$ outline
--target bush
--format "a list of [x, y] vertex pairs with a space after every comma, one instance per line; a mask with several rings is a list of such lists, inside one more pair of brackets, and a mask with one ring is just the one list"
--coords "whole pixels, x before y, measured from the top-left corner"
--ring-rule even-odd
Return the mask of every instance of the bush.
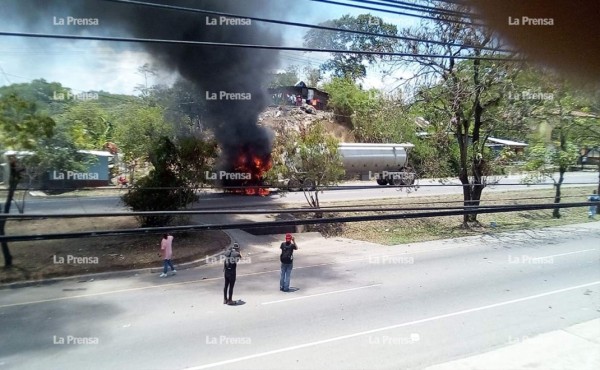
[[[122, 197], [124, 203], [131, 207], [133, 211], [174, 211], [187, 204], [188, 200], [195, 197], [192, 189], [186, 188], [184, 182], [179, 180], [172, 174], [165, 175], [164, 171], [160, 176], [156, 170], [152, 170], [148, 176], [141, 178], [129, 192]], [[149, 227], [164, 226], [170, 223], [173, 219], [173, 215], [150, 215], [137, 217], [142, 227]]]
[[[188, 184], [182, 175], [180, 156], [177, 148], [168, 138], [163, 138], [150, 159], [154, 167], [147, 176], [139, 179], [130, 191], [122, 197], [123, 202], [135, 211], [174, 211], [197, 199], [193, 187]], [[141, 216], [137, 217], [142, 227], [148, 227], [165, 226], [173, 220], [173, 215], [157, 215]]]

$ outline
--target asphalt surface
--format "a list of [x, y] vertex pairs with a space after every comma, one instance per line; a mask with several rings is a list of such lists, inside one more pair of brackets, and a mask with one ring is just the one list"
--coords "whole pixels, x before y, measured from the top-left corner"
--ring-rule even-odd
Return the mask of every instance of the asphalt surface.
[[[418, 190], [409, 192], [405, 189], [395, 188], [388, 186], [378, 186], [369, 181], [355, 181], [343, 183], [339, 188], [347, 190], [325, 191], [319, 194], [321, 203], [344, 201], [358, 201], [371, 199], [398, 198], [404, 199], [415, 197], [444, 195], [451, 194], [462, 194], [462, 188], [457, 180], [450, 180], [445, 182], [446, 187], [434, 180], [421, 180]], [[26, 197], [25, 213], [83, 213], [106, 212], [124, 212], [128, 210], [121, 201], [119, 196], [70, 197], [64, 196], [58, 197]], [[199, 202], [193, 208], [214, 208], [265, 207], [280, 206], [284, 204], [307, 205], [303, 192], [289, 192], [284, 195], [274, 194], [265, 197], [232, 195], [211, 191], [201, 194]], [[552, 181], [548, 180], [534, 186], [528, 186], [520, 183], [522, 176], [514, 175], [497, 178], [497, 185], [487, 187], [484, 191], [484, 197], [487, 192], [507, 191], [533, 189], [552, 189]], [[565, 175], [564, 187], [581, 186], [575, 184], [588, 183], [593, 186], [598, 183], [598, 174], [594, 172], [573, 172]], [[365, 189], [352, 189], [353, 186], [370, 187]], [[17, 207], [12, 207], [11, 213], [18, 213]]]
[[389, 247], [342, 239], [324, 239], [315, 234], [299, 234], [292, 282], [293, 292], [279, 292], [278, 238], [273, 236], [256, 237], [239, 231], [232, 231], [232, 237], [241, 244], [248, 263], [240, 264], [234, 297], [245, 303], [237, 306], [222, 305], [222, 275], [220, 263], [183, 271], [164, 280], [154, 274], [79, 282], [64, 282], [27, 288], [0, 290], [0, 369], [205, 369], [419, 369], [504, 347], [544, 333], [600, 318], [600, 222], [567, 227], [490, 235]]

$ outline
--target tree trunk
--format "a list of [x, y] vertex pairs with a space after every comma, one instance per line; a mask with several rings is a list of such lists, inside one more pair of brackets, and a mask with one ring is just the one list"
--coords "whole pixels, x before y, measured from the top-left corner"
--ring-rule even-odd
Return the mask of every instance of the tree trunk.
[[[568, 165], [563, 163], [561, 160], [559, 167], [559, 180], [555, 185], [556, 191], [555, 189], [555, 194], [554, 203], [556, 204], [560, 203], [561, 199], [561, 186], [564, 180], [564, 173], [568, 170]], [[565, 131], [566, 130], [560, 129], [559, 135], [560, 139], [560, 151], [564, 153], [567, 149], [567, 139]], [[560, 208], [553, 208], [553, 218], [557, 218], [557, 219], [561, 217], [560, 212]]]
[[[483, 181], [482, 180], [484, 175], [483, 170], [484, 162], [482, 158], [476, 157], [473, 161], [472, 168], [473, 176], [473, 180], [470, 186], [471, 191], [470, 206], [479, 206], [480, 204], [481, 197], [484, 187]], [[471, 222], [477, 222], [477, 216], [479, 216], [475, 213], [473, 214], [469, 214], [468, 221]]]
[[[9, 158], [9, 184], [7, 196], [4, 206], [3, 213], [5, 214], [9, 214], [12, 202], [19, 180], [19, 174], [16, 167], [16, 158]], [[5, 267], [9, 267], [12, 266], [12, 256], [9, 249], [8, 242], [3, 241], [1, 242], [3, 257], [4, 257]], [[0, 220], [0, 236], [5, 236], [5, 228], [7, 220], [5, 217]]]
[[[481, 104], [481, 100], [482, 86], [479, 77], [481, 63], [479, 59], [474, 59], [473, 64], [473, 81], [475, 88], [475, 94], [473, 104], [474, 117], [473, 126], [473, 141], [472, 145], [474, 149], [471, 172], [472, 170], [473, 180], [470, 187], [471, 193], [471, 206], [479, 206], [481, 196], [483, 189], [483, 173], [482, 169], [483, 165], [483, 151], [484, 149], [483, 142], [480, 146], [480, 133], [482, 122], [483, 108]], [[477, 214], [468, 214], [468, 222], [477, 222]], [[479, 50], [476, 50], [476, 55], [479, 55]], [[477, 150], [479, 146], [482, 150]]]
[[[463, 187], [463, 204], [466, 210], [468, 206], [471, 206], [471, 188], [466, 171], [461, 170], [459, 178]], [[469, 221], [471, 215], [465, 213], [463, 216], [463, 225], [466, 226]]]
[[129, 182], [130, 186], [133, 186], [134, 184], [134, 175], [136, 166], [136, 162], [135, 161], [129, 166], [130, 172], [130, 177]]
[[597, 193], [600, 194], [600, 159], [598, 162], [598, 182]]
[[[468, 176], [467, 162], [468, 150], [468, 137], [469, 125], [468, 121], [461, 121], [459, 115], [455, 113], [455, 118], [457, 122], [457, 138], [459, 146], [460, 158], [460, 171], [458, 176], [463, 188], [463, 205], [466, 207], [471, 205], [471, 188]], [[463, 226], [467, 226], [471, 215], [463, 214]]]
[[[557, 183], [555, 185], [555, 194], [554, 203], [556, 204], [560, 203], [561, 199], [561, 186], [563, 182], [564, 178], [564, 174], [566, 171], [566, 167], [561, 166], [559, 169], [559, 179]], [[560, 212], [560, 207], [559, 209], [558, 207], [553, 209], [553, 218], [557, 218], [557, 219], [561, 217]]]

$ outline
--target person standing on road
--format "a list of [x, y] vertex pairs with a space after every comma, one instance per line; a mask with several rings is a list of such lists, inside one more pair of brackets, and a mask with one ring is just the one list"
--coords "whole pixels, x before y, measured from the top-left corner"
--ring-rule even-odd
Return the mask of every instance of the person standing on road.
[[224, 279], [225, 281], [223, 293], [224, 295], [224, 299], [223, 304], [234, 305], [237, 303], [232, 300], [233, 291], [236, 279], [236, 272], [237, 264], [241, 257], [240, 248], [238, 243], [234, 243], [232, 248], [225, 254], [224, 263]]
[[[590, 205], [589, 207], [588, 214], [588, 218], [593, 219], [597, 212], [597, 205]], [[588, 201], [591, 202], [598, 202], [600, 201], [600, 197], [597, 193], [597, 190], [594, 190], [592, 195], [588, 197]]]
[[291, 273], [293, 266], [293, 251], [298, 249], [296, 244], [295, 239], [291, 234], [287, 233], [285, 237], [285, 242], [281, 243], [280, 247], [281, 251], [280, 259], [281, 265], [280, 287], [280, 291], [288, 292], [291, 278]]
[[173, 275], [177, 272], [174, 267], [171, 260], [172, 258], [172, 244], [174, 237], [169, 234], [163, 234], [161, 241], [161, 255], [163, 259], [163, 273], [158, 276], [162, 278], [167, 277], [168, 266], [170, 267]]

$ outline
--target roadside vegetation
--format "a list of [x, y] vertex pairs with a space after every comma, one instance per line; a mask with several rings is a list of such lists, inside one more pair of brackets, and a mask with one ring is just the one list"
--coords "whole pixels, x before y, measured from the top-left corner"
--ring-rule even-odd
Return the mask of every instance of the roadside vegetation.
[[[582, 223], [593, 221], [588, 219], [587, 207], [561, 208], [562, 218], [552, 218], [553, 209], [487, 214], [479, 214], [480, 222], [477, 227], [466, 229], [456, 222], [457, 216], [436, 217], [395, 220], [372, 221], [327, 225], [312, 225], [308, 229], [322, 232], [331, 237], [342, 237], [387, 245], [402, 244], [475, 235], [499, 233], [508, 231], [532, 229]], [[413, 208], [417, 207], [456, 207], [462, 205], [460, 196], [452, 195], [419, 197], [414, 195], [408, 198], [401, 195], [397, 198], [368, 201], [361, 201], [360, 206]], [[552, 189], [539, 190], [531, 189], [520, 191], [487, 192], [481, 205], [511, 205], [541, 203], [552, 203], [554, 194]], [[594, 188], [588, 187], [568, 187], [563, 190], [562, 197], [569, 202], [585, 202]], [[385, 210], [375, 212], [352, 212], [336, 214], [326, 213], [326, 217], [341, 216], [357, 216], [385, 214]], [[357, 202], [333, 202], [325, 204], [328, 207], [355, 206]], [[397, 211], [397, 213], [417, 213], [417, 211]], [[600, 221], [600, 214], [595, 218]]]
[[[494, 200], [498, 193], [488, 194], [484, 190], [509, 168], [519, 162], [529, 173], [530, 184], [552, 176], [554, 183], [552, 202], [560, 203], [573, 189], [561, 189], [570, 169], [582, 164], [591, 150], [600, 151], [600, 86], [595, 82], [578, 86], [552, 71], [517, 60], [491, 29], [453, 21], [449, 16], [420, 19], [421, 24], [403, 28], [367, 13], [354, 16], [343, 15], [322, 24], [362, 32], [357, 34], [313, 28], [303, 35], [304, 47], [340, 49], [318, 68], [290, 66], [283, 72], [273, 73], [271, 81], [263, 81], [263, 88], [294, 85], [300, 79], [328, 93], [328, 108], [335, 122], [316, 121], [273, 134], [273, 144], [269, 161], [258, 158], [263, 173], [273, 164], [271, 172], [253, 179], [254, 185], [283, 178], [298, 182], [314, 212], [311, 217], [328, 217], [318, 200], [321, 187], [338, 183], [344, 176], [333, 127], [344, 128], [359, 143], [413, 143], [409, 164], [419, 178], [456, 178], [464, 185], [462, 197], [452, 204], [476, 205]], [[172, 86], [138, 85], [136, 95], [128, 96], [96, 91], [92, 100], [64, 99], [75, 94], [71, 88], [43, 80], [0, 87], [0, 153], [10, 150], [29, 153], [26, 159], [7, 157], [9, 173], [4, 179], [6, 193], [3, 213], [9, 213], [19, 185], [34, 188], [50, 169], [76, 171], [86, 166], [77, 156], [79, 150], [108, 150], [117, 154], [131, 186], [121, 197], [132, 211], [159, 211], [184, 209], [196, 200], [195, 191], [209, 183], [204, 173], [217, 167], [224, 151], [215, 130], [230, 128], [227, 114], [219, 115], [215, 126], [204, 98], [205, 88], [180, 78]], [[579, 220], [572, 209], [555, 210], [511, 215], [465, 215], [433, 220], [387, 221], [346, 225], [343, 234], [388, 243], [460, 235], [489, 229], [492, 216], [498, 220], [494, 230], [551, 225]], [[364, 88], [369, 66], [376, 66], [390, 77], [410, 74], [382, 90]], [[528, 143], [526, 150], [492, 148], [490, 137]], [[138, 226], [164, 226], [174, 221], [169, 217], [160, 215], [137, 218]], [[450, 1], [434, 5], [445, 13], [465, 10], [463, 6]], [[145, 80], [158, 72], [147, 63], [137, 69]], [[5, 266], [11, 266], [12, 258], [7, 242], [1, 242]], [[223, 111], [243, 117], [245, 110], [231, 106]], [[342, 228], [335, 225], [322, 232], [330, 234], [342, 233]], [[316, 108], [300, 106], [294, 113], [307, 114]], [[0, 235], [8, 234], [5, 222], [0, 218]], [[303, 164], [299, 172], [290, 159], [296, 158]], [[289, 108], [272, 103], [281, 115]], [[596, 158], [599, 175], [597, 188], [600, 192], [600, 160]], [[430, 205], [430, 198], [410, 198]], [[251, 107], [264, 110], [268, 101]], [[267, 123], [250, 121], [250, 125], [259, 124], [261, 131]], [[369, 51], [373, 54], [354, 54], [353, 50]], [[258, 159], [241, 158], [245, 165]], [[382, 55], [393, 51], [404, 56]], [[445, 40], [441, 42], [421, 42], [417, 40]], [[112, 178], [122, 173], [113, 169]]]
[[[0, 270], [0, 283], [8, 283], [18, 281], [37, 280], [93, 273], [148, 268], [158, 268], [162, 266], [162, 261], [158, 254], [161, 234], [141, 234], [136, 235], [54, 240], [15, 242], [11, 243], [14, 262], [13, 268]], [[9, 220], [6, 227], [14, 234], [39, 234], [57, 232], [71, 232], [97, 230], [116, 230], [137, 227], [137, 220], [133, 217], [100, 217], [102, 218], [23, 220]], [[221, 231], [192, 231], [176, 233], [173, 245], [175, 264], [201, 259], [219, 252], [231, 242], [228, 235]], [[88, 258], [87, 263], [77, 263], [77, 258]], [[60, 263], [62, 257], [65, 263]]]

